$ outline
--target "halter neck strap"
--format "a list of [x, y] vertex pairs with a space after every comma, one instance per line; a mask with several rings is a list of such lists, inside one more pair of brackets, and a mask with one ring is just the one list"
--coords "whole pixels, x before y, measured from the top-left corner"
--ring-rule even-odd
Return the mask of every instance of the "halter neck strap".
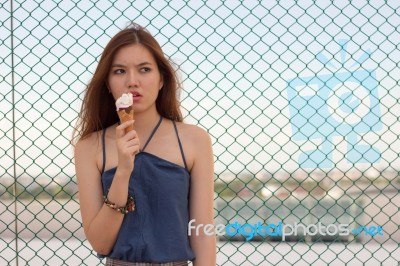
[[140, 150], [143, 151], [144, 151], [147, 146], [153, 137], [160, 125], [162, 121], [162, 116], [160, 116], [160, 118], [157, 124], [152, 131], [150, 135], [143, 148], [143, 149]]

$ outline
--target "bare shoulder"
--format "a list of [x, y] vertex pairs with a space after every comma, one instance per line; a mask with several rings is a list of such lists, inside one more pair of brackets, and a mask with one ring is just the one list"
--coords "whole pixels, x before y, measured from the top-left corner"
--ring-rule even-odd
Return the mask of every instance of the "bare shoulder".
[[183, 147], [186, 159], [187, 159], [188, 167], [193, 175], [196, 171], [196, 166], [200, 167], [204, 167], [206, 169], [211, 168], [212, 159], [213, 155], [211, 138], [207, 131], [202, 128], [198, 126], [189, 124], [181, 123], [177, 123], [179, 134]]
[[210, 146], [211, 144], [211, 140], [210, 136], [206, 130], [198, 126], [190, 124], [182, 123], [177, 123], [179, 134], [182, 140], [185, 144], [190, 146], [192, 148], [204, 147], [204, 145]]
[[99, 145], [100, 131], [92, 133], [91, 134], [83, 139], [81, 139], [76, 143], [75, 148], [75, 154], [79, 153], [95, 153], [98, 148]]
[[74, 151], [74, 157], [76, 166], [79, 167], [83, 166], [88, 167], [91, 165], [98, 168], [98, 162], [99, 154], [101, 151], [100, 136], [101, 138], [101, 131], [92, 133], [83, 139], [81, 139], [76, 143]]

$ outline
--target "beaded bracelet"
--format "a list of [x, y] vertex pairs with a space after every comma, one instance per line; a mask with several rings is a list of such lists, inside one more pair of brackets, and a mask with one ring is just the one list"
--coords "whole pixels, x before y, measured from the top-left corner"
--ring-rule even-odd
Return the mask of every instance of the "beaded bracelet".
[[135, 210], [135, 200], [133, 196], [128, 196], [126, 205], [124, 207], [120, 207], [114, 203], [109, 201], [106, 194], [103, 197], [105, 205], [116, 211], [121, 213], [122, 214], [126, 214]]

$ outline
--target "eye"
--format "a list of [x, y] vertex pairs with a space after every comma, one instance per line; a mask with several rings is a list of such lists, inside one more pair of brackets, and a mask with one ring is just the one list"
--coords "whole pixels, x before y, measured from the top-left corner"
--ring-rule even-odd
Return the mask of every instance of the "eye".
[[116, 69], [112, 72], [115, 74], [121, 74], [125, 73], [125, 70], [123, 69]]
[[151, 71], [151, 68], [147, 67], [144, 67], [139, 70], [144, 73], [147, 72]]

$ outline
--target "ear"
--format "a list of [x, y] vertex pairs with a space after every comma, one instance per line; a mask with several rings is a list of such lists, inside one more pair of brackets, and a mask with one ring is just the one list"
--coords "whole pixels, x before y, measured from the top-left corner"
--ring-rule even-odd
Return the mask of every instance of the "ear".
[[159, 89], [160, 91], [163, 87], [163, 83], [164, 84], [162, 80], [161, 79]]

